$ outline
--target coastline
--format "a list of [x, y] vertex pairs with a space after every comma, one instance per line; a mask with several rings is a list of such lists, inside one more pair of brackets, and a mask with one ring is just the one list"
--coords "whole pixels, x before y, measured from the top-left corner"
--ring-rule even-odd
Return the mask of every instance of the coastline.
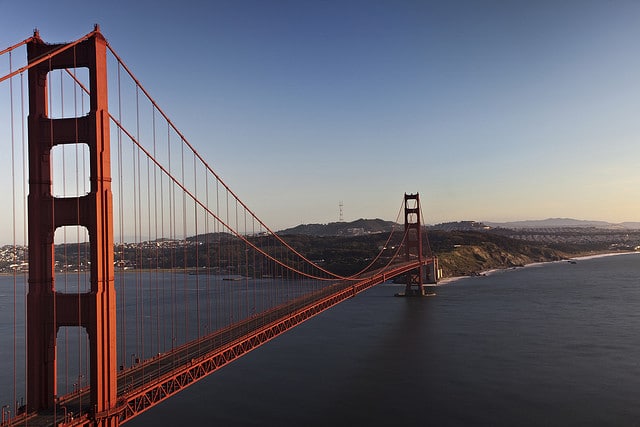
[[[621, 255], [636, 254], [640, 255], [640, 251], [625, 251], [621, 252], [613, 252], [593, 253], [586, 255], [579, 255], [558, 260], [554, 260], [529, 263], [521, 266], [497, 267], [478, 271], [478, 272], [466, 275], [458, 275], [441, 278], [435, 286], [445, 285], [465, 278], [484, 277], [498, 272], [502, 272], [515, 269], [533, 267], [550, 263], [554, 263], [576, 261], [586, 260], [614, 256]], [[5, 272], [0, 273], [0, 277], [15, 276], [28, 276], [28, 272], [19, 272], [17, 273]], [[146, 273], [157, 270], [142, 269], [138, 270], [133, 269], [125, 271], [128, 273]], [[124, 271], [117, 271], [116, 274], [122, 273]], [[163, 272], [170, 270], [158, 270]], [[77, 272], [69, 272], [73, 273], [77, 274]]]
[[626, 251], [624, 252], [618, 252], [606, 253], [587, 255], [575, 257], [571, 258], [571, 260], [585, 260], [606, 257], [620, 255], [636, 254], [640, 254], [640, 251]]
[[437, 286], [442, 286], [456, 282], [460, 280], [473, 278], [484, 277], [497, 273], [504, 272], [515, 269], [528, 268], [554, 263], [558, 263], [574, 261], [580, 261], [614, 256], [623, 255], [636, 254], [640, 255], [640, 251], [626, 251], [622, 252], [609, 252], [575, 256], [565, 259], [530, 263], [523, 266], [516, 267], [494, 268], [481, 271], [475, 274], [454, 276], [446, 277], [439, 280]]

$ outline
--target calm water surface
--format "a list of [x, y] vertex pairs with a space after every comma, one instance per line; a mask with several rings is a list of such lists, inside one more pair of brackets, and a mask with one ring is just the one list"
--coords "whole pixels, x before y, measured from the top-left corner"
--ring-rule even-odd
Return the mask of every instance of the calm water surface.
[[[480, 425], [507, 426], [640, 426], [640, 253], [585, 260], [547, 264], [456, 281], [440, 287], [435, 298], [404, 299], [391, 296], [401, 288], [396, 285], [380, 285], [316, 317], [235, 362], [126, 424], [130, 426], [220, 425], [225, 426], [341, 426], [346, 425], [457, 426]], [[4, 277], [0, 296], [0, 398], [4, 404], [11, 402], [13, 377], [13, 279]], [[17, 372], [24, 372], [23, 354], [17, 358]], [[22, 322], [17, 322], [17, 336], [23, 336]]]
[[297, 425], [314, 426], [347, 425], [464, 426], [469, 425], [632, 426], [640, 424], [640, 254], [627, 255], [541, 265], [457, 281], [438, 288], [438, 297], [417, 300], [392, 297], [398, 286], [383, 284], [322, 314], [255, 351], [128, 423], [131, 427], [149, 425], [222, 425], [226, 426]]

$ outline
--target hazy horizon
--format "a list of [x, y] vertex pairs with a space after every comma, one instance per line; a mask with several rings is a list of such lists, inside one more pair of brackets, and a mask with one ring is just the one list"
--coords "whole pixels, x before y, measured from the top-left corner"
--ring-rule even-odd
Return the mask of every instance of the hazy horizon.
[[[508, 224], [529, 223], [553, 221], [557, 222], [568, 221], [574, 221], [580, 223], [605, 223], [612, 226], [619, 226], [626, 225], [637, 226], [637, 228], [629, 228], [635, 230], [640, 228], [640, 221], [631, 221], [619, 223], [615, 223], [606, 221], [591, 220], [587, 220], [572, 218], [547, 218], [543, 219], [534, 219], [511, 221], [494, 221], [470, 219], [463, 219], [447, 221], [436, 223], [426, 223], [423, 225], [432, 226], [449, 223], [468, 222], [475, 222], [488, 225], [493, 224]], [[301, 226], [318, 225], [323, 226], [342, 222], [347, 224], [362, 220], [368, 221], [379, 220], [393, 222], [392, 220], [377, 218], [360, 218], [355, 220], [331, 221], [316, 223], [301, 223], [275, 230], [276, 233]], [[155, 239], [140, 241], [138, 237], [132, 236], [123, 236], [123, 240], [114, 242], [117, 244], [122, 243], [131, 243], [152, 241]], [[74, 237], [63, 241], [69, 244], [83, 243], [89, 240], [85, 237], [78, 240]], [[183, 237], [177, 237], [173, 239], [166, 237], [162, 237], [156, 240], [181, 240]], [[0, 241], [0, 246], [10, 246], [11, 242]], [[185, 237], [187, 238], [194, 237], [192, 234]], [[56, 241], [56, 245], [64, 242]], [[16, 242], [17, 246], [21, 246], [21, 243]], [[208, 234], [203, 232], [198, 235]], [[564, 227], [563, 225], [558, 227]]]

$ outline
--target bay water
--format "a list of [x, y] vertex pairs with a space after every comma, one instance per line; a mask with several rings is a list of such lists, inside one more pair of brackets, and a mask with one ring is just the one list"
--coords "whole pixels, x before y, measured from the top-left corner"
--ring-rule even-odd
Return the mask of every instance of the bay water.
[[[403, 287], [392, 284], [381, 284], [319, 315], [243, 357], [127, 423], [128, 426], [220, 425], [227, 426], [342, 426], [346, 425], [395, 426], [514, 426], [640, 426], [640, 254], [621, 255], [544, 264], [496, 272], [483, 277], [464, 278], [439, 286], [435, 297], [417, 299], [393, 297]], [[12, 331], [12, 279], [3, 276], [0, 297], [0, 377], [2, 402], [9, 398], [13, 364], [11, 355]], [[22, 371], [24, 362], [17, 361], [17, 369]], [[24, 333], [18, 321], [18, 336]]]
[[131, 427], [148, 425], [303, 426], [367, 425], [372, 426], [640, 426], [640, 253], [537, 265], [454, 281], [439, 287], [435, 297], [420, 299], [394, 298], [400, 286], [385, 283], [333, 308], [258, 349], [128, 423]]

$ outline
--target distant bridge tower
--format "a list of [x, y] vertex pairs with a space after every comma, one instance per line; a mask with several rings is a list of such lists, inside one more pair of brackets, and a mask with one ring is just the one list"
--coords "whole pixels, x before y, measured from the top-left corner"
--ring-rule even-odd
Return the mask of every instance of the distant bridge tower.
[[426, 296], [423, 280], [424, 275], [423, 271], [425, 267], [423, 263], [422, 228], [420, 219], [421, 217], [419, 194], [405, 194], [404, 199], [405, 233], [406, 261], [420, 261], [420, 265], [414, 270], [406, 274], [406, 281], [405, 296]]
[[[116, 313], [114, 285], [112, 203], [110, 165], [109, 121], [107, 97], [106, 41], [97, 28], [83, 42], [67, 44], [45, 44], [36, 32], [27, 47], [29, 64], [45, 59], [28, 71], [29, 91], [29, 187], [28, 206], [29, 286], [27, 298], [27, 411], [36, 411], [54, 408], [57, 391], [56, 358], [56, 337], [59, 327], [74, 326], [86, 328], [90, 348], [91, 424], [98, 426], [117, 426], [118, 420], [110, 410], [116, 406], [117, 387], [116, 350]], [[56, 292], [54, 284], [54, 233], [57, 227], [80, 225], [88, 230], [90, 250], [90, 292], [76, 294]], [[51, 118], [48, 109], [48, 72], [57, 69], [69, 69], [83, 67], [89, 69], [90, 91], [90, 108], [87, 116], [59, 119]], [[55, 145], [85, 143], [89, 149], [90, 175], [90, 192], [78, 197], [52, 197], [51, 150]], [[65, 51], [50, 55], [54, 51], [66, 47]]]

